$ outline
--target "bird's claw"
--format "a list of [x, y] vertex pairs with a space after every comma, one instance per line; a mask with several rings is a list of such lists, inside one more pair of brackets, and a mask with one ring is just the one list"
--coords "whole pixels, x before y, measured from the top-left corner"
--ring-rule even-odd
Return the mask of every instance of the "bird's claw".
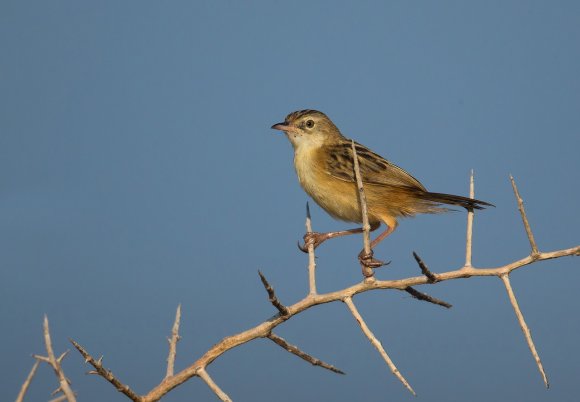
[[309, 252], [308, 247], [312, 244], [314, 249], [315, 249], [328, 238], [325, 233], [312, 232], [308, 232], [303, 236], [304, 244], [302, 245], [298, 241], [298, 247], [302, 252], [307, 253]]
[[358, 257], [359, 261], [361, 265], [367, 268], [374, 269], [390, 264], [390, 261], [385, 262], [373, 258], [373, 253], [372, 249], [371, 252], [367, 254], [362, 250]]

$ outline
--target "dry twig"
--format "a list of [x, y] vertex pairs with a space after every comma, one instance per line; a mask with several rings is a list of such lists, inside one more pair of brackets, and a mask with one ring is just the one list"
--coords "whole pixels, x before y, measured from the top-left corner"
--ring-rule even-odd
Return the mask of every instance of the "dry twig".
[[289, 343], [281, 337], [271, 332], [266, 336], [271, 340], [282, 348], [308, 362], [315, 366], [318, 366], [339, 374], [345, 374], [343, 371], [308, 354], [299, 349], [298, 347]]
[[40, 364], [40, 360], [36, 359], [25, 381], [21, 387], [21, 389], [15, 401], [16, 402], [22, 402], [26, 393], [35, 374], [39, 364]]
[[230, 402], [232, 401], [228, 395], [222, 390], [217, 385], [207, 373], [204, 368], [202, 368], [197, 371], [197, 374], [209, 387], [220, 399], [222, 401], [226, 402]]
[[77, 402], [74, 393], [70, 387], [69, 381], [66, 377], [62, 368], [61, 363], [65, 356], [67, 355], [68, 351], [64, 351], [57, 359], [54, 353], [50, 333], [49, 324], [47, 316], [45, 314], [43, 324], [43, 332], [47, 354], [47, 356], [33, 355], [36, 359], [47, 363], [52, 367], [59, 382], [59, 386], [53, 395], [61, 391], [69, 402]]
[[[368, 212], [367, 203], [359, 167], [358, 157], [356, 151], [354, 140], [351, 140], [351, 146], [353, 154], [354, 170], [358, 191], [359, 201], [361, 209], [362, 219], [363, 237], [364, 251], [366, 255], [370, 255], [372, 251], [371, 249], [370, 230], [371, 229], [368, 218]], [[366, 278], [374, 278], [374, 273], [372, 268], [361, 264], [363, 275]]]
[[420, 268], [422, 273], [429, 279], [429, 283], [434, 283], [438, 281], [437, 276], [430, 271], [427, 266], [417, 253], [413, 251], [413, 255]]
[[411, 393], [416, 396], [416, 394], [408, 382], [399, 371], [395, 365], [386, 352], [381, 343], [375, 336], [366, 324], [364, 320], [358, 311], [352, 300], [352, 297], [344, 297], [343, 301], [347, 306], [351, 313], [358, 323], [366, 337], [368, 338], [371, 343], [379, 352], [381, 356], [385, 361], [389, 367], [392, 372]]
[[[469, 208], [467, 215], [466, 245], [466, 254], [465, 267], [472, 267], [472, 236], [473, 226], [474, 210]], [[469, 196], [473, 199], [475, 197], [474, 188], [474, 172], [472, 168], [470, 176], [470, 192]]]
[[68, 399], [67, 398], [66, 395], [62, 395], [58, 397], [50, 400], [47, 402], [63, 402]]
[[266, 290], [268, 294], [270, 303], [277, 309], [282, 316], [287, 316], [289, 313], [287, 307], [282, 304], [277, 297], [274, 290], [260, 270], [258, 271], [261, 281]]
[[174, 372], [175, 359], [176, 355], [176, 350], [177, 342], [181, 339], [179, 335], [179, 330], [181, 314], [181, 303], [177, 307], [175, 319], [172, 329], [172, 333], [171, 338], [168, 339], [169, 347], [169, 352], [167, 362], [166, 378], [173, 376]]
[[[314, 250], [315, 248], [313, 243], [308, 243], [307, 247], [309, 259], [308, 269], [309, 275], [309, 295], [316, 295], [317, 293], [315, 271], [316, 273], [316, 264]], [[309, 204], [307, 201], [306, 206], [306, 222], [305, 224], [307, 233], [312, 233], [312, 228], [310, 211]]]
[[422, 292], [419, 291], [411, 287], [408, 287], [404, 290], [408, 293], [414, 298], [423, 301], [442, 306], [446, 308], [451, 308], [452, 306], [451, 304], [439, 299]]
[[529, 240], [532, 252], [532, 256], [538, 255], [539, 253], [530, 225], [528, 221], [523, 202], [518, 190], [514, 179], [512, 175], [510, 175], [510, 179], [515, 196], [518, 204], [518, 208], [520, 212], [524, 226], [526, 232]]
[[517, 318], [518, 322], [523, 333], [526, 341], [539, 370], [543, 380], [546, 388], [549, 388], [549, 382], [538, 354], [532, 339], [530, 330], [524, 319], [524, 318], [510, 283], [509, 275], [505, 274], [500, 276], [505, 286], [510, 302], [511, 303]]
[[104, 368], [102, 364], [102, 357], [97, 360], [92, 357], [82, 346], [72, 339], [68, 339], [73, 345], [81, 354], [87, 363], [91, 364], [94, 367], [95, 371], [88, 372], [91, 374], [98, 374], [113, 385], [117, 390], [125, 395], [130, 399], [134, 401], [141, 401], [140, 396], [135, 393], [130, 387], [120, 382], [114, 375], [110, 370]]

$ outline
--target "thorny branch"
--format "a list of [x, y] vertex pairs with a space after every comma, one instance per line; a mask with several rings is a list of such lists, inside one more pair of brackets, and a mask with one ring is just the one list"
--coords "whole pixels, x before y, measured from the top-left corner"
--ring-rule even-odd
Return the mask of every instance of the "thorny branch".
[[33, 355], [37, 360], [45, 362], [53, 368], [54, 372], [57, 377], [59, 382], [59, 386], [53, 393], [53, 395], [61, 392], [68, 402], [76, 402], [76, 398], [73, 391], [70, 387], [69, 382], [65, 375], [61, 365], [63, 359], [68, 353], [68, 351], [64, 352], [57, 359], [54, 353], [50, 333], [48, 317], [45, 314], [43, 324], [43, 332], [45, 343], [45, 347], [47, 352], [47, 356]]
[[117, 390], [125, 395], [130, 399], [134, 401], [139, 401], [141, 400], [140, 396], [135, 393], [130, 387], [120, 382], [113, 374], [110, 370], [104, 368], [102, 364], [102, 357], [98, 359], [94, 359], [83, 347], [73, 340], [71, 338], [70, 341], [83, 357], [85, 361], [93, 366], [95, 370], [88, 373], [91, 374], [98, 374], [113, 385]]
[[[546, 384], [548, 384], [543, 368], [509, 282], [509, 274], [515, 270], [536, 262], [568, 256], [580, 256], [580, 245], [566, 249], [544, 252], [540, 252], [535, 243], [519, 193], [512, 178], [512, 182], [526, 231], [532, 250], [530, 255], [502, 266], [478, 268], [473, 267], [471, 259], [472, 245], [473, 211], [468, 211], [465, 264], [456, 269], [432, 275], [423, 260], [417, 259], [423, 275], [393, 280], [366, 280], [343, 289], [323, 294], [317, 293], [315, 279], [315, 258], [313, 245], [309, 243], [309, 293], [301, 300], [289, 306], [283, 306], [287, 309], [282, 311], [250, 329], [225, 338], [217, 343], [189, 366], [175, 374], [167, 377], [145, 395], [139, 396], [117, 380], [110, 371], [103, 368], [101, 362], [94, 359], [79, 345], [71, 340], [75, 346], [96, 371], [132, 400], [143, 402], [157, 401], [172, 390], [196, 375], [204, 380], [216, 395], [223, 401], [231, 400], [207, 374], [206, 369], [212, 362], [229, 350], [253, 340], [266, 337], [273, 340], [278, 344], [285, 343], [284, 349], [301, 357], [301, 353], [293, 351], [293, 345], [281, 341], [271, 332], [280, 324], [308, 309], [322, 304], [340, 301], [345, 303], [365, 334], [377, 349], [392, 371], [411, 393], [415, 393], [409, 384], [396, 368], [379, 341], [372, 333], [351, 300], [357, 294], [380, 289], [393, 289], [407, 292], [415, 286], [433, 284], [444, 281], [474, 277], [494, 276], [502, 279], [522, 330]], [[312, 232], [310, 213], [307, 214], [307, 232]], [[474, 196], [472, 172], [470, 183], [470, 197]]]

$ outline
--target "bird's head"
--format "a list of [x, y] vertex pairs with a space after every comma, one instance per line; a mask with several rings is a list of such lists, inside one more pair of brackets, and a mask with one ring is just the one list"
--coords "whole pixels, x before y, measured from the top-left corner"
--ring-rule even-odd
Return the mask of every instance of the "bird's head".
[[275, 124], [270, 128], [282, 131], [285, 133], [295, 149], [304, 147], [313, 148], [319, 147], [329, 142], [342, 137], [340, 131], [328, 117], [324, 113], [314, 110], [302, 110], [291, 113], [286, 117], [284, 122]]

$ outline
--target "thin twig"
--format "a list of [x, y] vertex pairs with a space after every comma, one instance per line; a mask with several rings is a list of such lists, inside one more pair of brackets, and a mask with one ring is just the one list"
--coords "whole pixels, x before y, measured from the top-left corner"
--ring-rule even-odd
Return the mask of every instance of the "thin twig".
[[430, 271], [427, 266], [417, 253], [413, 251], [413, 255], [421, 270], [423, 274], [424, 275], [429, 279], [429, 283], [434, 283], [438, 281], [437, 276]]
[[515, 196], [517, 200], [519, 212], [520, 212], [523, 223], [529, 240], [532, 251], [532, 256], [537, 256], [539, 252], [527, 217], [522, 199], [517, 188], [515, 181], [512, 175], [510, 175], [510, 179]]
[[172, 329], [172, 333], [171, 338], [168, 339], [169, 347], [169, 351], [167, 361], [167, 367], [165, 379], [174, 375], [174, 369], [176, 354], [176, 349], [177, 343], [181, 338], [179, 335], [179, 330], [181, 314], [181, 303], [177, 307], [175, 319]]
[[386, 352], [381, 343], [375, 336], [372, 332], [368, 327], [353, 302], [351, 297], [346, 297], [342, 300], [348, 307], [351, 313], [358, 323], [366, 337], [368, 338], [371, 343], [379, 352], [393, 373], [412, 394], [416, 396], [415, 392], [394, 364]]
[[62, 395], [58, 397], [50, 400], [47, 402], [63, 402], [67, 399], [66, 395]]
[[86, 362], [90, 364], [95, 368], [95, 372], [90, 372], [99, 375], [109, 382], [120, 392], [126, 395], [130, 399], [134, 401], [140, 401], [143, 399], [138, 395], [128, 386], [120, 382], [114, 375], [110, 370], [104, 368], [102, 364], [102, 356], [100, 359], [96, 360], [79, 344], [75, 341], [71, 339], [69, 340], [73, 345], [81, 354], [84, 358]]
[[277, 297], [273, 288], [269, 283], [261, 271], [257, 270], [259, 275], [262, 283], [268, 294], [269, 300], [273, 306], [277, 309], [282, 316], [286, 316], [290, 314], [286, 306], [281, 303]]
[[[371, 249], [370, 230], [371, 229], [368, 218], [368, 212], [367, 203], [360, 171], [359, 163], [354, 140], [351, 140], [351, 146], [353, 154], [354, 170], [358, 191], [359, 199], [359, 203], [361, 210], [362, 219], [363, 237], [364, 251], [366, 255], [370, 255], [372, 251]], [[367, 278], [373, 278], [374, 273], [372, 268], [361, 264], [362, 266], [363, 275]]]
[[523, 315], [520, 308], [510, 283], [509, 275], [505, 274], [500, 276], [505, 286], [510, 302], [511, 303], [519, 323], [521, 329], [523, 333], [529, 348], [535, 361], [545, 384], [546, 388], [549, 388], [549, 383], [541, 361], [534, 344], [532, 339], [530, 330], [524, 319]]
[[46, 361], [51, 365], [59, 382], [59, 388], [66, 397], [69, 402], [76, 402], [76, 398], [62, 369], [61, 364], [62, 360], [66, 354], [66, 352], [57, 359], [54, 354], [51, 339], [48, 319], [45, 314], [43, 324], [43, 331], [46, 350], [48, 356], [43, 359], [42, 357], [37, 357], [41, 360]]
[[222, 401], [226, 402], [230, 402], [232, 401], [228, 395], [222, 390], [219, 387], [212, 379], [206, 371], [202, 368], [198, 369], [197, 374], [200, 378], [204, 380], [209, 387], [218, 397]]
[[[316, 273], [316, 265], [314, 249], [314, 245], [311, 241], [307, 246], [309, 258], [308, 270], [309, 274], [309, 295], [316, 295], [317, 293], [315, 271]], [[309, 204], [307, 201], [306, 206], [306, 222], [305, 224], [307, 233], [312, 233], [312, 228], [310, 211]]]
[[[465, 267], [472, 267], [472, 240], [473, 224], [474, 212], [473, 208], [468, 209], [467, 218], [466, 243], [466, 254]], [[474, 192], [474, 171], [472, 168], [470, 178], [470, 187], [469, 196], [473, 199], [475, 195]]]
[[451, 304], [444, 301], [436, 298], [425, 293], [419, 291], [411, 287], [406, 287], [408, 288], [403, 289], [408, 293], [414, 298], [422, 301], [426, 301], [430, 303], [442, 306], [446, 308], [451, 308], [452, 306]]
[[327, 369], [335, 373], [341, 374], [345, 374], [343, 371], [302, 351], [296, 346], [289, 343], [281, 337], [271, 332], [271, 333], [266, 336], [275, 343], [284, 349], [293, 354], [308, 362], [315, 366], [319, 366], [323, 368]]
[[22, 384], [21, 389], [15, 401], [16, 402], [22, 402], [27, 391], [33, 378], [40, 363], [40, 360], [36, 359], [24, 383]]

